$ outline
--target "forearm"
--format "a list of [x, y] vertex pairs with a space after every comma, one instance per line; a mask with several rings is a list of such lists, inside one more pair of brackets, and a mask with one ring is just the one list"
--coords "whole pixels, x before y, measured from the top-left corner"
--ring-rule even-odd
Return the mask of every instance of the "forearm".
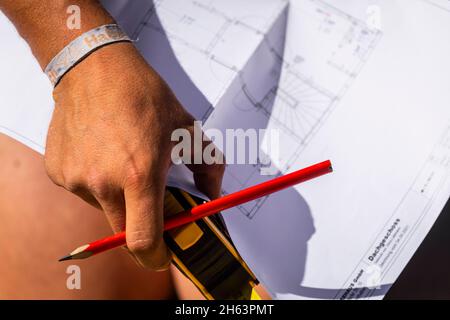
[[[16, 27], [19, 33], [28, 43], [34, 55], [43, 69], [58, 52], [71, 41], [83, 33], [91, 29], [104, 24], [111, 23], [113, 19], [100, 4], [97, 0], [4, 0], [0, 0], [0, 8]], [[79, 6], [81, 15], [80, 29], [69, 29], [67, 25], [67, 20], [69, 17], [67, 10], [70, 5], [75, 5]]]

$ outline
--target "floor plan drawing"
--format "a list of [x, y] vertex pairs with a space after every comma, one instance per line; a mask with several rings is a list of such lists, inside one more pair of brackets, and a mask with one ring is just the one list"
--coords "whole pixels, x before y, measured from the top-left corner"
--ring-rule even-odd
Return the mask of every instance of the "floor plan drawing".
[[[375, 48], [382, 35], [382, 31], [370, 29], [365, 22], [351, 16], [320, 0], [303, 1], [304, 6], [290, 9], [298, 11], [297, 16], [301, 22], [300, 28], [308, 30], [308, 41], [296, 41], [290, 38], [286, 46], [283, 70], [277, 90], [276, 101], [270, 116], [275, 126], [279, 126], [286, 134], [283, 138], [290, 139], [297, 142], [298, 147], [290, 153], [283, 156], [286, 161], [278, 164], [281, 171], [286, 172], [295, 161], [305, 146], [329, 114], [348, 90]], [[303, 46], [295, 45], [301, 42]], [[301, 38], [301, 34], [295, 36]]]
[[[364, 22], [344, 13], [322, 1], [310, 0], [302, 2], [303, 6], [296, 8], [291, 5], [290, 10], [295, 10], [301, 24], [298, 28], [308, 30], [308, 37], [301, 42], [294, 38], [286, 39], [286, 46], [281, 49], [279, 44], [273, 44], [272, 38], [279, 38], [277, 31], [271, 38], [271, 32], [265, 36], [259, 48], [254, 54], [255, 61], [271, 61], [272, 70], [266, 72], [265, 83], [255, 82], [260, 71], [251, 67], [251, 63], [240, 71], [240, 84], [231, 103], [235, 109], [234, 115], [241, 114], [244, 119], [253, 118], [255, 123], [263, 123], [272, 130], [279, 130], [282, 140], [288, 148], [282, 148], [280, 159], [273, 159], [280, 173], [288, 172], [312, 137], [350, 87], [382, 36], [381, 31], [369, 29]], [[259, 175], [259, 166], [244, 168], [240, 166], [234, 170], [230, 168], [227, 172], [227, 185], [241, 188], [261, 182], [264, 178]], [[248, 217], [252, 218], [266, 199], [261, 199], [241, 207], [241, 211]], [[217, 118], [223, 119], [225, 115], [221, 114]], [[240, 127], [245, 127], [245, 123], [239, 123]], [[261, 116], [266, 117], [266, 121], [260, 119]], [[301, 38], [301, 33], [294, 36]]]

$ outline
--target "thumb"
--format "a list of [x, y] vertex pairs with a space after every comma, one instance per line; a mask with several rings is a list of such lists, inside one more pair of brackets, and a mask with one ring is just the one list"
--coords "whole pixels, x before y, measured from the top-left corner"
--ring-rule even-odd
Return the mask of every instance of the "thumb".
[[[150, 174], [146, 176], [139, 176], [128, 181], [124, 189], [124, 193], [126, 206], [126, 236], [127, 246], [131, 252], [142, 266], [154, 270], [164, 270], [168, 268], [170, 261], [170, 253], [165, 244], [163, 238], [163, 204], [165, 184], [164, 179], [158, 179], [159, 174]], [[156, 181], [151, 181], [148, 177], [156, 177]]]

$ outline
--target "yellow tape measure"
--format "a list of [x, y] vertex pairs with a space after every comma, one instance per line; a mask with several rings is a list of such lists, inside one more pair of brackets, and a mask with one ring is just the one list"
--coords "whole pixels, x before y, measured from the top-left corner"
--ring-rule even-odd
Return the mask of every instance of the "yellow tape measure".
[[[184, 275], [190, 279], [206, 298], [211, 300], [220, 299], [260, 300], [261, 298], [255, 290], [258, 281], [251, 271], [242, 259], [233, 245], [220, 218], [215, 216], [205, 218], [178, 228], [165, 232], [164, 238], [173, 255], [173, 262]], [[166, 215], [172, 215], [191, 208], [204, 202], [203, 200], [176, 188], [168, 187], [165, 194], [164, 211]]]

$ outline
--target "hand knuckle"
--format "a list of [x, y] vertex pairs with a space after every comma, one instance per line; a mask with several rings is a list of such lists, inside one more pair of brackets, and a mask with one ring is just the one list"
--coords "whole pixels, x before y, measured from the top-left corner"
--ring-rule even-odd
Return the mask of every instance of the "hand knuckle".
[[127, 238], [127, 246], [130, 250], [132, 252], [135, 254], [142, 254], [146, 253], [151, 252], [155, 249], [157, 245], [157, 241], [154, 240], [156, 239], [147, 238], [143, 238], [131, 236]]
[[104, 199], [108, 198], [110, 191], [110, 185], [107, 176], [104, 174], [95, 171], [90, 173], [87, 176], [87, 188], [96, 198], [100, 199]]
[[147, 178], [146, 177], [145, 170], [139, 168], [135, 166], [132, 166], [126, 170], [125, 185], [129, 187], [136, 187], [140, 186], [145, 183], [145, 182]]

